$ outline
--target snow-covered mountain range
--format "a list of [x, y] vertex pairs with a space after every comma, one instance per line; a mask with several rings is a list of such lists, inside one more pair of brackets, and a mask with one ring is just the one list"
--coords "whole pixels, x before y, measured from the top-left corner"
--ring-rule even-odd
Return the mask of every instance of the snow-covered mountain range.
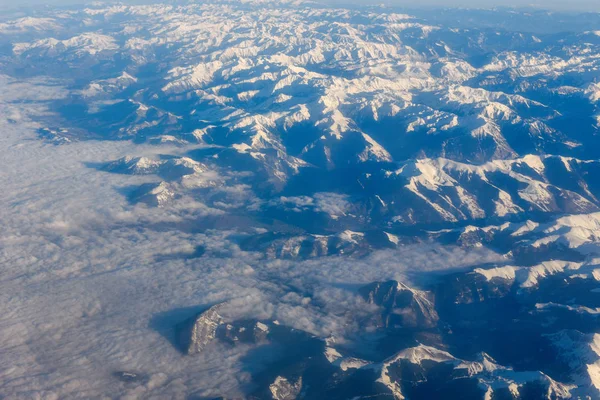
[[[118, 226], [152, 227], [154, 231], [213, 235], [209, 244], [197, 244], [186, 259], [201, 271], [203, 258], [226, 259], [225, 242], [230, 252], [268, 266], [260, 276], [280, 298], [294, 298], [316, 318], [334, 318], [344, 337], [325, 336], [307, 316], [301, 328], [265, 309], [259, 316], [234, 309], [240, 304], [210, 297], [198, 299], [202, 310], [170, 321], [160, 331], [186, 359], [203, 357], [217, 347], [225, 357], [242, 350], [246, 356], [235, 360], [246, 374], [232, 393], [260, 399], [373, 398], [416, 399], [556, 399], [600, 397], [599, 305], [600, 301], [600, 16], [583, 14], [582, 29], [572, 28], [571, 17], [539, 12], [539, 20], [554, 21], [555, 29], [516, 24], [537, 14], [516, 10], [417, 11], [378, 7], [339, 8], [297, 0], [212, 0], [144, 5], [94, 3], [84, 7], [49, 8], [0, 20], [0, 71], [6, 82], [63, 88], [66, 94], [38, 102], [48, 109], [34, 116], [38, 139], [55, 146], [75, 146], [79, 143], [132, 142], [131, 154], [85, 163], [85, 168], [124, 182], [113, 195], [144, 212], [142, 221], [127, 221]], [[408, 283], [391, 274], [382, 281], [339, 284], [352, 300], [318, 299], [315, 282], [301, 288], [280, 280], [278, 267], [341, 260], [349, 263], [373, 256], [375, 270], [383, 263], [378, 253], [399, 258], [407, 247], [436, 245], [473, 253], [484, 249], [498, 255], [494, 262], [469, 263], [448, 273], [428, 273], [427, 263], [415, 265]], [[112, 371], [122, 385], [151, 387], [140, 372]], [[6, 124], [19, 124], [18, 112], [11, 112]], [[487, 23], [477, 21], [485, 12], [495, 16]]]

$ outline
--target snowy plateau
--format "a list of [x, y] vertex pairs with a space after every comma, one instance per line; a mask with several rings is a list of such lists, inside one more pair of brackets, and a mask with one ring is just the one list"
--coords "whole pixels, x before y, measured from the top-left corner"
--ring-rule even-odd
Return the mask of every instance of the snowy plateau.
[[566, 14], [530, 9], [399, 9], [381, 6], [337, 6], [294, 0], [211, 0], [130, 5], [96, 2], [83, 6], [20, 8], [0, 12], [0, 390], [1, 399], [396, 399], [600, 399], [600, 13]]

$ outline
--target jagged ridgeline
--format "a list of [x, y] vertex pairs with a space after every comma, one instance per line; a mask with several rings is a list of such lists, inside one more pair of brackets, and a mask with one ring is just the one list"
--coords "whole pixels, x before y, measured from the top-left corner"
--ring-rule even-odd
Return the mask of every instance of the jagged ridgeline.
[[[56, 141], [91, 138], [184, 146], [177, 159], [163, 161], [129, 158], [107, 168], [114, 173], [157, 173], [164, 181], [142, 187], [131, 196], [131, 201], [160, 206], [200, 188], [220, 183], [217, 173], [230, 184], [246, 185], [266, 201], [253, 211], [317, 232], [445, 225], [475, 221], [539, 219], [566, 213], [588, 213], [598, 210], [600, 190], [598, 158], [598, 103], [600, 92], [596, 79], [600, 38], [595, 30], [559, 34], [527, 33], [528, 24], [521, 31], [481, 28], [449, 23], [435, 13], [429, 18], [385, 11], [342, 10], [285, 2], [230, 3], [216, 1], [209, 6], [187, 5], [173, 8], [157, 6], [90, 8], [45, 19], [25, 19], [3, 29], [22, 31], [5, 57], [14, 73], [23, 76], [46, 74], [70, 81], [74, 88], [67, 104], [56, 104], [65, 124], [42, 127], [41, 136]], [[340, 207], [319, 207], [320, 193], [338, 193]], [[222, 198], [207, 200], [221, 209]], [[58, 38], [38, 39], [52, 31]], [[273, 6], [278, 12], [264, 14]], [[248, 203], [237, 203], [247, 211]]]
[[[569, 379], [575, 383], [565, 384], [554, 380], [546, 373], [536, 370], [535, 366], [559, 375], [565, 364], [575, 362], [565, 352], [564, 346], [570, 346], [583, 357], [598, 362], [599, 357], [592, 355], [597, 338], [572, 330], [563, 330], [551, 335], [562, 323], [565, 327], [590, 323], [589, 328], [599, 325], [582, 315], [579, 321], [557, 320], [554, 327], [543, 326], [546, 309], [554, 306], [535, 304], [536, 294], [512, 294], [508, 284], [479, 272], [457, 278], [447, 279], [431, 292], [417, 290], [397, 281], [376, 282], [359, 288], [358, 295], [374, 312], [360, 321], [361, 326], [372, 327], [358, 333], [355, 344], [344, 341], [339, 343], [335, 337], [320, 338], [307, 332], [282, 325], [277, 320], [232, 320], [227, 317], [228, 303], [217, 304], [174, 326], [180, 351], [188, 357], [201, 357], [204, 352], [218, 351], [226, 352], [228, 348], [242, 346], [251, 348], [247, 363], [258, 357], [269, 361], [251, 375], [255, 388], [248, 397], [254, 399], [346, 399], [351, 396], [362, 398], [431, 398], [462, 399], [504, 398], [515, 399], [571, 399], [593, 379], [593, 372], [574, 373]], [[504, 366], [485, 351], [470, 354], [467, 361], [449, 353], [449, 348], [464, 352], [469, 342], [480, 336], [487, 336], [479, 347], [502, 356], [503, 360], [516, 368]], [[513, 349], [504, 348], [507, 344], [501, 337], [519, 329], [521, 337], [508, 344]], [[357, 344], [365, 340], [377, 343], [367, 349]], [[550, 358], [555, 360], [555, 366], [544, 365]], [[530, 341], [535, 337], [542, 339], [537, 343]], [[523, 310], [514, 309], [518, 302]]]

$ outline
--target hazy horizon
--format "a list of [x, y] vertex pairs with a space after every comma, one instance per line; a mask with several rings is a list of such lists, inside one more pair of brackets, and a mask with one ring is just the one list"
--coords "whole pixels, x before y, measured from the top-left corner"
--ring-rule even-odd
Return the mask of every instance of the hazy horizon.
[[[455, 1], [435, 0], [426, 0], [422, 1], [417, 4], [411, 1], [405, 0], [383, 0], [375, 3], [380, 5], [395, 6], [410, 8], [445, 7], [454, 8], [471, 8], [512, 7], [521, 8], [526, 7], [573, 12], [600, 12], [600, 2], [589, 0], [578, 0], [566, 2], [561, 0], [552, 0], [541, 2], [533, 2], [525, 0], [513, 0], [509, 2], [496, 0], [459, 0]], [[21, 0], [17, 6], [13, 0], [0, 0], [0, 7], [15, 9], [33, 6], [46, 5], [71, 5], [92, 3], [92, 1], [80, 0]], [[320, 0], [319, 2], [335, 5], [376, 5], [362, 0]], [[124, 0], [122, 1], [107, 1], [107, 3], [118, 2], [129, 4], [136, 3], [152, 3], [161, 2], [158, 0]]]
[[[520, 8], [527, 7], [543, 9], [549, 9], [565, 11], [591, 11], [600, 12], [600, 3], [596, 1], [586, 0], [576, 0], [567, 2], [559, 0], [552, 0], [541, 2], [537, 2], [514, 0], [509, 1], [487, 0], [460, 0], [456, 1], [434, 0], [427, 0], [421, 1], [417, 4], [411, 1], [405, 0], [384, 0], [378, 3], [393, 6], [400, 6], [410, 8], [435, 7], [466, 8], [479, 8], [502, 7], [510, 8], [515, 7]], [[324, 0], [326, 3], [343, 5], [344, 4], [369, 4], [362, 0]]]

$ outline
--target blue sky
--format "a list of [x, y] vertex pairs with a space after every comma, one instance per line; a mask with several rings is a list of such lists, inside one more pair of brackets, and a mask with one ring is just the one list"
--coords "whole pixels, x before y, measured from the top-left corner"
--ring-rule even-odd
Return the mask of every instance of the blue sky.
[[375, 4], [379, 3], [414, 7], [418, 4], [424, 6], [461, 7], [484, 7], [503, 6], [508, 7], [512, 6], [521, 7], [526, 7], [531, 6], [537, 8], [557, 9], [568, 11], [577, 11], [581, 10], [590, 11], [596, 11], [600, 12], [600, 1], [596, 0], [421, 0], [417, 2], [413, 0], [384, 0], [371, 2], [363, 0], [325, 0], [326, 2], [336, 4]]
[[[576, 11], [580, 10], [593, 11], [600, 11], [600, 1], [596, 0], [500, 0], [420, 0], [417, 4], [427, 6], [437, 6], [452, 7], [456, 6], [465, 7], [481, 7], [504, 6], [532, 6], [541, 8], [558, 9], [568, 11]], [[12, 6], [35, 5], [52, 4], [72, 4], [76, 3], [89, 2], [85, 0], [0, 0], [0, 6]], [[321, 0], [333, 4], [375, 4], [379, 3], [390, 4], [412, 7], [416, 4], [414, 0], [377, 0], [373, 1], [359, 0]], [[144, 1], [138, 0], [121, 0], [124, 2], [135, 2], [139, 3]]]

